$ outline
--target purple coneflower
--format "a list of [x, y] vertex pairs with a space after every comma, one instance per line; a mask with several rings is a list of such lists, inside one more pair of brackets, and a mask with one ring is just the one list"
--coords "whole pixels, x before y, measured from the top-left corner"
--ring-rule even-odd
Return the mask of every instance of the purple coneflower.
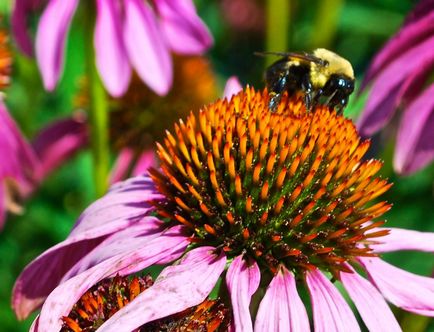
[[[113, 278], [105, 279], [98, 283], [86, 292], [74, 306], [69, 315], [62, 318], [63, 322], [63, 326], [60, 332], [67, 332], [96, 331], [101, 325], [118, 311], [132, 301], [140, 294], [153, 285], [153, 279], [149, 276], [143, 277], [136, 277], [130, 278], [117, 276]], [[223, 332], [228, 330], [231, 318], [229, 309], [218, 299], [214, 300], [206, 299], [201, 304], [165, 318], [154, 321], [141, 327], [137, 332], [184, 331], [210, 332], [219, 331]]]
[[[144, 82], [157, 94], [166, 95], [172, 83], [172, 68], [171, 51], [181, 54], [201, 54], [212, 45], [212, 38], [207, 28], [197, 14], [192, 0], [154, 0], [150, 1], [136, 0], [94, 0], [96, 4], [96, 22], [94, 40], [97, 67], [106, 88], [112, 96], [118, 97], [124, 94], [128, 87], [133, 67]], [[32, 9], [47, 3], [39, 23], [36, 36], [36, 56], [46, 90], [54, 89], [63, 71], [65, 42], [72, 19], [80, 0], [46, 0], [16, 0], [14, 8], [12, 25], [18, 43], [26, 53], [31, 53], [31, 48], [26, 29], [26, 22], [28, 14]], [[89, 1], [82, 2], [87, 6]]]
[[306, 287], [310, 295], [314, 326], [317, 331], [356, 331], [360, 329], [354, 314], [335, 284], [342, 283], [370, 331], [400, 331], [399, 326], [386, 301], [411, 312], [430, 316], [434, 315], [434, 279], [415, 275], [390, 265], [379, 257], [380, 253], [401, 250], [434, 251], [434, 234], [380, 227], [385, 223], [376, 219], [391, 207], [387, 202], [372, 202], [392, 185], [375, 175], [383, 165], [378, 160], [362, 160], [370, 141], [362, 141], [351, 121], [321, 105], [307, 114], [301, 99], [284, 97], [276, 112], [272, 113], [268, 110], [269, 94], [248, 88], [229, 100], [219, 100], [175, 125], [174, 134], [167, 131], [162, 145], [158, 144], [158, 154], [162, 168], [113, 186], [108, 194], [90, 206], [82, 215], [66, 240], [42, 254], [23, 271], [14, 288], [13, 306], [19, 318], [23, 318], [42, 304], [40, 316], [33, 325], [33, 331], [58, 331], [62, 325], [62, 317], [67, 316], [83, 294], [99, 281], [117, 274], [124, 276], [154, 265], [166, 265], [153, 285], [108, 319], [97, 331], [133, 330], [152, 321], [172, 315], [200, 304], [216, 286], [232, 310], [235, 331], [308, 331], [310, 325], [305, 305], [298, 294], [299, 290]]
[[362, 86], [363, 91], [368, 84], [372, 84], [372, 93], [369, 97], [364, 111], [359, 121], [358, 126], [363, 136], [370, 136], [377, 132], [390, 123], [393, 117], [399, 117], [394, 159], [394, 167], [397, 172], [403, 174], [411, 174], [428, 165], [434, 158], [434, 85], [426, 85], [434, 67], [434, 0], [422, 0], [409, 16], [401, 29], [384, 47], [375, 57], [370, 66]]

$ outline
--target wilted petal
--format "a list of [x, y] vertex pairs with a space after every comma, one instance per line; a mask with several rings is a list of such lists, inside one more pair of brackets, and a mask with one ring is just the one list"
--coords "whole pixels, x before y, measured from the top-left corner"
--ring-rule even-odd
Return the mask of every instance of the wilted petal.
[[313, 311], [313, 316], [315, 331], [318, 332], [360, 331], [356, 318], [350, 308], [334, 285], [317, 269], [315, 271], [307, 273], [306, 280], [310, 295]]
[[134, 67], [143, 81], [153, 90], [160, 95], [165, 95], [169, 91], [173, 78], [173, 73], [172, 62], [169, 50], [152, 9], [149, 5], [140, 0], [125, 0], [125, 9], [124, 38], [129, 57]]
[[45, 88], [49, 91], [53, 91], [63, 70], [64, 60], [64, 53], [66, 37], [74, 14], [78, 4], [78, 0], [71, 0], [67, 1], [61, 0], [50, 0], [40, 19], [36, 36], [36, 57], [42, 76]]
[[359, 257], [359, 261], [363, 264], [371, 280], [376, 286], [386, 299], [395, 305], [405, 310], [426, 316], [434, 316], [434, 279], [416, 275], [395, 267], [378, 258], [363, 258]]
[[369, 82], [373, 80], [379, 74], [392, 62], [408, 50], [420, 43], [425, 39], [430, 37], [434, 32], [434, 12], [431, 6], [430, 10], [426, 10], [430, 7], [428, 5], [422, 16], [419, 15], [410, 21], [409, 20], [393, 38], [389, 40], [386, 44], [376, 56], [370, 65], [361, 86], [361, 90], [363, 90]]
[[[341, 281], [357, 308], [367, 328], [372, 332], [381, 332], [386, 331], [390, 332], [397, 331], [402, 331], [394, 315], [383, 297], [371, 283], [359, 275], [353, 269], [353, 273], [340, 272]], [[352, 269], [349, 265], [348, 268]]]
[[297, 292], [295, 276], [284, 267], [282, 267], [274, 277], [269, 285], [265, 294], [260, 304], [255, 323], [255, 332], [283, 331], [290, 332], [299, 332], [310, 331], [309, 320], [306, 309]]
[[434, 84], [429, 87], [416, 99], [412, 102], [404, 112], [398, 132], [396, 148], [394, 159], [394, 167], [398, 173], [409, 174], [414, 172], [424, 167], [434, 159]]
[[61, 317], [68, 315], [73, 306], [86, 291], [102, 279], [115, 276], [118, 272], [132, 265], [140, 263], [142, 268], [155, 264], [176, 252], [178, 257], [182, 254], [188, 244], [188, 241], [185, 236], [181, 235], [178, 227], [174, 227], [174, 230], [169, 230], [163, 235], [145, 243], [131, 251], [108, 259], [86, 271], [64, 282], [52, 291], [45, 301], [40, 314], [38, 331], [59, 331], [62, 325]]
[[391, 118], [399, 103], [399, 98], [402, 94], [401, 87], [409, 75], [411, 75], [421, 67], [430, 66], [434, 64], [434, 53], [430, 51], [434, 48], [434, 37], [431, 37], [404, 53], [383, 70], [376, 80], [372, 87], [370, 97], [362, 114], [358, 122], [358, 127], [362, 135], [366, 136], [370, 136], [383, 127]]
[[155, 282], [154, 285], [143, 292], [128, 305], [121, 309], [100, 327], [99, 331], [103, 332], [124, 330], [129, 331], [133, 330], [148, 322], [168, 316], [182, 311], [198, 304], [205, 300], [215, 285], [225, 266], [226, 258], [223, 253], [218, 256], [212, 252], [216, 249], [210, 247], [201, 247], [190, 251], [182, 261], [178, 264], [165, 268]]
[[38, 135], [33, 142], [33, 146], [36, 153], [40, 160], [41, 168], [40, 179], [44, 178], [60, 166], [64, 162], [72, 157], [77, 152], [86, 146], [88, 141], [88, 135], [86, 122], [83, 114], [78, 114], [74, 117], [60, 120], [43, 129]]
[[121, 150], [118, 155], [116, 159], [116, 161], [111, 171], [110, 182], [112, 184], [122, 180], [126, 178], [131, 165], [134, 158], [134, 154], [133, 150], [127, 147]]
[[131, 76], [131, 69], [123, 40], [122, 31], [122, 23], [121, 14], [115, 0], [97, 0], [97, 15], [94, 40], [96, 56], [96, 64], [105, 86], [110, 94], [115, 97], [121, 96], [127, 91]]
[[386, 228], [390, 230], [390, 233], [387, 235], [377, 239], [378, 244], [372, 244], [370, 247], [377, 253], [389, 252], [405, 250], [413, 250], [427, 252], [434, 252], [434, 233], [430, 232], [422, 232], [411, 230], [396, 228]]
[[223, 97], [228, 99], [229, 100], [232, 96], [236, 94], [242, 90], [242, 87], [237, 77], [235, 76], [231, 76], [227, 81], [224, 90]]
[[253, 261], [248, 261], [244, 259], [242, 255], [235, 257], [227, 272], [226, 279], [227, 287], [231, 297], [231, 302], [233, 310], [233, 324], [236, 331], [241, 331], [245, 332], [249, 331], [253, 331], [252, 323], [252, 319], [250, 314], [249, 307], [252, 295], [256, 292], [260, 282], [260, 271], [258, 265]]
[[158, 12], [162, 19], [162, 28], [169, 44], [172, 50], [181, 54], [203, 54], [213, 43], [212, 37], [208, 29], [202, 20], [198, 17], [192, 0], [156, 0], [155, 2]]

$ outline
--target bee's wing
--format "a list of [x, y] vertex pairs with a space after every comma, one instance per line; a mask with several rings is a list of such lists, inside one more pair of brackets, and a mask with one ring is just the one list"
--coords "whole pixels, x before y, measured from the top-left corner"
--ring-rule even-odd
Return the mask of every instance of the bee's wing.
[[291, 52], [255, 52], [254, 54], [259, 56], [263, 56], [272, 55], [284, 57], [288, 59], [289, 60], [293, 60], [291, 59], [307, 62], [312, 62], [322, 66], [326, 66], [328, 65], [327, 61], [324, 60], [317, 57], [312, 54], [304, 52], [303, 53]]

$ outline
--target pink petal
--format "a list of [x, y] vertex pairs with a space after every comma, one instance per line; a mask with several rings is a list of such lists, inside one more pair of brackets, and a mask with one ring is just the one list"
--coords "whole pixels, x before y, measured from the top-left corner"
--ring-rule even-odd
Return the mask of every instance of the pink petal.
[[173, 72], [171, 56], [153, 11], [149, 4], [139, 0], [124, 0], [125, 6], [124, 39], [128, 54], [132, 64], [143, 81], [153, 90], [160, 95], [166, 95], [172, 84], [173, 76]]
[[395, 317], [383, 297], [371, 283], [359, 275], [353, 270], [353, 273], [346, 273], [342, 272], [340, 275], [341, 281], [357, 308], [366, 326], [371, 332], [396, 331], [402, 331]]
[[122, 96], [126, 91], [128, 87], [132, 73], [122, 35], [122, 22], [120, 9], [114, 0], [97, 0], [97, 15], [94, 40], [96, 56], [96, 64], [105, 86], [110, 94], [114, 97]]
[[12, 307], [15, 312], [18, 319], [25, 319], [33, 311], [41, 305], [53, 289], [58, 285], [64, 274], [67, 271], [78, 261], [100, 243], [103, 239], [90, 239], [70, 244], [66, 246], [62, 243], [56, 245], [39, 256], [28, 265], [21, 273], [15, 283], [12, 293]]
[[419, 67], [432, 66], [434, 63], [434, 53], [431, 51], [434, 46], [434, 37], [431, 37], [414, 47], [404, 53], [383, 70], [376, 80], [371, 90], [370, 96], [363, 112], [358, 122], [358, 127], [362, 135], [369, 136], [381, 129], [391, 119], [398, 104], [402, 92], [400, 88], [410, 74], [411, 76]]
[[33, 56], [33, 44], [28, 32], [27, 22], [27, 18], [31, 11], [31, 5], [29, 0], [15, 0], [11, 20], [11, 24], [12, 32], [19, 48], [28, 56]]
[[40, 179], [44, 178], [60, 166], [65, 161], [71, 158], [76, 153], [87, 145], [88, 141], [88, 136], [86, 120], [83, 114], [77, 114], [72, 118], [62, 119], [50, 125], [42, 130], [38, 135], [33, 142], [33, 147], [41, 162], [41, 170]]
[[133, 150], [127, 147], [128, 148], [123, 148], [119, 153], [116, 160], [115, 164], [111, 170], [110, 183], [115, 183], [122, 180], [126, 178], [134, 157], [134, 153]]
[[67, 33], [78, 4], [78, 0], [71, 0], [67, 1], [61, 0], [50, 0], [40, 19], [36, 36], [36, 56], [39, 68], [41, 72], [45, 88], [49, 91], [53, 91], [63, 70], [64, 60], [64, 52]]
[[414, 47], [425, 39], [431, 36], [434, 32], [434, 13], [431, 8], [429, 11], [425, 9], [424, 15], [416, 20], [409, 22], [401, 28], [401, 29], [396, 35], [391, 38], [375, 57], [370, 65], [366, 75], [362, 83], [361, 88], [363, 90], [369, 82], [373, 80], [379, 74], [392, 62], [406, 51]]
[[168, 42], [172, 50], [181, 54], [189, 54], [191, 55], [202, 54], [212, 45], [213, 41], [212, 37], [208, 29], [202, 20], [197, 15], [193, 2], [190, 0], [156, 0], [155, 3], [162, 20], [162, 27]]
[[425, 252], [434, 252], [434, 233], [430, 232], [422, 232], [411, 230], [396, 228], [386, 228], [390, 230], [390, 233], [387, 235], [378, 239], [379, 244], [374, 244], [370, 246], [376, 253], [380, 253], [397, 251], [406, 250], [413, 250]]
[[258, 265], [253, 261], [247, 261], [240, 255], [235, 258], [227, 271], [226, 280], [227, 287], [231, 297], [231, 301], [233, 309], [233, 325], [235, 326], [235, 330], [240, 331], [253, 331], [251, 315], [250, 314], [249, 307], [252, 295], [256, 292], [260, 282], [260, 271]]
[[165, 227], [162, 221], [154, 217], [145, 217], [136, 223], [124, 229], [119, 231], [108, 237], [85, 255], [63, 276], [62, 281], [67, 280], [76, 275], [114, 256], [131, 251], [136, 247], [161, 235]]
[[434, 279], [416, 275], [395, 267], [378, 258], [363, 258], [359, 257], [359, 260], [366, 269], [372, 284], [373, 282], [386, 299], [395, 305], [405, 310], [421, 315], [434, 317]]
[[255, 323], [255, 331], [258, 332], [278, 331], [297, 332], [310, 331], [309, 323], [309, 319], [304, 305], [298, 294], [296, 286], [296, 281], [292, 273], [288, 271], [285, 267], [281, 267], [270, 283], [264, 296], [260, 304]]
[[394, 165], [397, 172], [404, 174], [410, 174], [424, 167], [434, 159], [434, 83], [411, 103], [405, 111], [401, 120], [398, 132], [396, 148], [394, 159]]
[[70, 310], [83, 293], [102, 279], [113, 276], [123, 269], [127, 268], [131, 265], [140, 264], [142, 269], [146, 267], [157, 263], [161, 260], [176, 253], [178, 258], [182, 254], [189, 243], [185, 236], [181, 235], [179, 229], [175, 226], [173, 230], [169, 230], [163, 235], [145, 243], [130, 252], [115, 256], [66, 281], [53, 290], [47, 298], [43, 306], [40, 314], [38, 331], [59, 331], [62, 325], [61, 317], [69, 314]]
[[227, 81], [224, 89], [223, 96], [225, 98], [229, 100], [233, 95], [235, 95], [243, 89], [241, 84], [236, 76], [231, 76]]
[[199, 304], [205, 300], [215, 285], [225, 266], [226, 258], [222, 252], [218, 257], [213, 252], [215, 249], [211, 247], [201, 247], [190, 251], [182, 261], [178, 264], [165, 268], [157, 279], [154, 285], [142, 293], [129, 304], [119, 311], [101, 326], [99, 330], [101, 332], [125, 330], [130, 331], [135, 329], [148, 322], [180, 312], [186, 309]]
[[333, 284], [317, 269], [315, 271], [307, 273], [306, 280], [310, 295], [313, 309], [313, 316], [315, 331], [317, 332], [324, 331], [328, 332], [353, 331], [360, 331], [357, 321], [351, 309]]
[[66, 240], [49, 249], [34, 260], [25, 268], [16, 281], [13, 292], [13, 307], [19, 318], [24, 318], [42, 303], [44, 299], [55, 286], [59, 284], [65, 273], [71, 269], [78, 261], [88, 254], [108, 236], [140, 222], [153, 209], [145, 200], [150, 199], [162, 197], [155, 192], [152, 181], [147, 177], [136, 177], [120, 183], [112, 187], [108, 194], [99, 199], [84, 211], [71, 233]]
[[142, 152], [137, 161], [132, 172], [132, 175], [136, 176], [138, 175], [147, 173], [148, 169], [152, 167], [157, 167], [158, 165], [153, 149], [149, 149]]

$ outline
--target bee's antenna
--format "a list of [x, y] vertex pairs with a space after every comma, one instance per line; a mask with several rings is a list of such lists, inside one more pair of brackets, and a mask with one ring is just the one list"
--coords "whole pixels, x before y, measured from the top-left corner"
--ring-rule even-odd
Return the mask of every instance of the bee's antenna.
[[264, 51], [260, 52], [256, 51], [255, 50], [254, 55], [264, 57], [268, 55], [272, 55], [285, 57], [289, 54], [285, 52], [278, 52], [268, 51]]

